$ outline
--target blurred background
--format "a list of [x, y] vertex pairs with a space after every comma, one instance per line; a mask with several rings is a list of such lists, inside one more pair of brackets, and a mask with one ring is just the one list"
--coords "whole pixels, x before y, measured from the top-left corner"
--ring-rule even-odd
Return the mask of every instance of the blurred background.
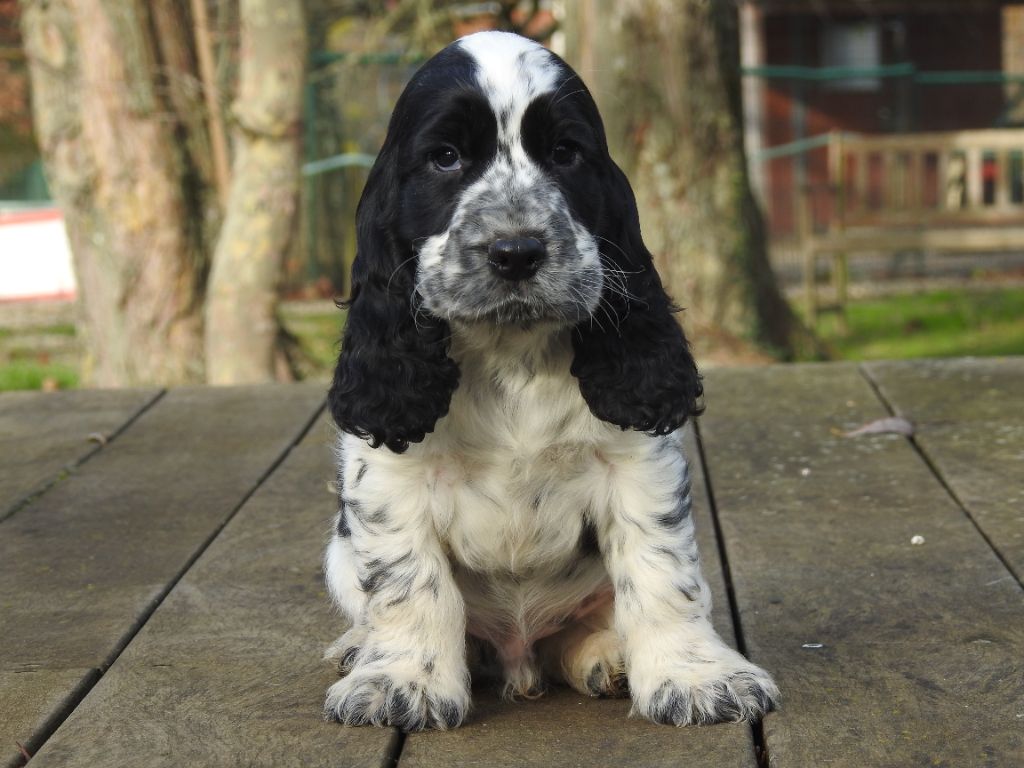
[[355, 249], [354, 210], [395, 100], [416, 67], [451, 40], [478, 29], [504, 29], [531, 36], [561, 55], [583, 76], [603, 112], [612, 152], [636, 190], [644, 234], [704, 366], [800, 360], [1024, 354], [1024, 4], [991, 0], [503, 0], [496, 2], [309, 0], [0, 0], [0, 389], [255, 382], [329, 376], [344, 316], [333, 300], [344, 296]]

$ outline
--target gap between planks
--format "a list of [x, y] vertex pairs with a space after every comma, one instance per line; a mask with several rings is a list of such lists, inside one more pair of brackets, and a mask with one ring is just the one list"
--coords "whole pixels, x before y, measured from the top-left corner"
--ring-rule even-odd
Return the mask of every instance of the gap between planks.
[[[185, 575], [250, 499], [281, 465], [312, 428], [324, 410], [327, 402], [323, 401], [307, 419], [298, 433], [269, 465], [221, 522], [189, 557], [181, 569], [171, 577], [149, 605], [144, 608], [137, 619], [114, 645], [109, 655], [75, 689], [68, 698], [66, 704], [44, 723], [42, 727], [29, 738], [23, 746], [33, 756], [39, 751], [100, 680]], [[119, 435], [166, 394], [164, 389], [114, 434]], [[79, 465], [102, 449], [102, 444], [74, 466]], [[386, 760], [383, 768], [390, 768], [395, 764]], [[23, 758], [15, 765], [25, 765], [27, 761]], [[46, 490], [56, 485], [56, 480], [47, 485]], [[30, 498], [36, 498], [46, 491], [41, 491]], [[405, 735], [398, 741], [398, 750]], [[61, 473], [57, 478], [64, 477], [67, 473]]]
[[61, 482], [69, 477], [83, 465], [114, 441], [165, 396], [167, 389], [161, 389], [150, 400], [145, 403], [121, 425], [108, 435], [91, 450], [66, 464], [52, 477], [39, 487], [12, 504], [6, 512], [0, 513], [0, 523], [10, 519], [23, 509], [30, 505]]
[[[960, 510], [1005, 569], [1010, 577], [1024, 590], [1024, 581], [1017, 577], [1014, 569], [973, 515], [968, 506], [964, 503], [928, 452], [912, 434], [905, 438], [939, 484]], [[896, 404], [886, 397], [880, 383], [872, 375], [869, 369], [863, 364], [858, 364], [858, 370], [885, 409], [893, 416], [903, 416]]]
[[[698, 418], [694, 418], [692, 422], [699, 460], [702, 468], [710, 516], [713, 526], [731, 616], [738, 649], [740, 653], [749, 659], [738, 603], [735, 594], [729, 558], [723, 530], [720, 522], [710, 469], [707, 459]], [[770, 761], [768, 748], [765, 738], [762, 720], [758, 719], [750, 723], [753, 745], [758, 768], [769, 768]]]

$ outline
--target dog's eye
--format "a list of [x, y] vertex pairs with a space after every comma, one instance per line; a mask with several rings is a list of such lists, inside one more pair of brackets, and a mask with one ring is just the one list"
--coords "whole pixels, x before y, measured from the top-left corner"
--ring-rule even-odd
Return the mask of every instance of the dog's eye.
[[447, 145], [432, 152], [430, 158], [435, 167], [442, 172], [453, 172], [461, 169], [462, 165], [462, 161], [459, 152], [453, 146]]
[[576, 160], [578, 156], [578, 149], [576, 145], [568, 141], [561, 141], [556, 144], [552, 150], [551, 155], [551, 160], [555, 165], [564, 166], [572, 165]]

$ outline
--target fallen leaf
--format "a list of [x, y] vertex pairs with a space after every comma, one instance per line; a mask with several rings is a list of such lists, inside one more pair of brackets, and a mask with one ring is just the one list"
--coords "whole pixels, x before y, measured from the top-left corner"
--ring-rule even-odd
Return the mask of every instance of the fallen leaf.
[[915, 435], [915, 428], [912, 422], [902, 417], [886, 417], [872, 421], [852, 430], [839, 433], [844, 437], [858, 437], [863, 435], [884, 434], [897, 434], [909, 437]]

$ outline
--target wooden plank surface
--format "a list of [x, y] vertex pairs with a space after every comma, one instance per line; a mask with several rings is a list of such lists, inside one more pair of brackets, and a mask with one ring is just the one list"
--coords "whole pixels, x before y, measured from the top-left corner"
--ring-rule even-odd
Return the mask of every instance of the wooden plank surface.
[[325, 647], [342, 631], [341, 619], [333, 614], [323, 583], [321, 558], [337, 500], [327, 485], [333, 474], [327, 419], [322, 420], [245, 505], [178, 584], [84, 702], [33, 759], [31, 766], [92, 767], [207, 766], [385, 766], [398, 737], [393, 729], [347, 728], [322, 720], [321, 710], [325, 689], [337, 676], [321, 658]]
[[[743, 635], [752, 658], [774, 673], [782, 691], [783, 709], [764, 719], [766, 745], [772, 768], [819, 766], [1020, 766], [1024, 757], [1024, 593], [906, 439], [891, 434], [849, 439], [835, 434], [887, 414], [871, 388], [853, 365], [779, 367], [708, 372], [706, 383], [708, 409], [700, 424], [718, 515], [725, 538]], [[947, 408], [956, 409], [967, 396], [962, 392]], [[913, 536], [924, 536], [924, 544], [912, 545]]]
[[[611, 765], [656, 767], [665, 766], [753, 768], [755, 763], [750, 727], [744, 724], [729, 724], [704, 727], [674, 728], [628, 718], [629, 700], [590, 699], [564, 687], [550, 692], [539, 700], [516, 703], [500, 702], [491, 687], [478, 685], [474, 691], [474, 709], [467, 723], [455, 731], [408, 735], [399, 762], [400, 768], [434, 768], [444, 766], [495, 768], [502, 766], [557, 766], [565, 768]], [[712, 591], [714, 624], [725, 639], [736, 647], [724, 580], [698, 452], [691, 433], [687, 439], [687, 455], [693, 475], [693, 512], [704, 572]]]
[[104, 671], [172, 584], [298, 436], [323, 403], [322, 385], [281, 387], [172, 390], [132, 424], [130, 428], [75, 473], [3, 523], [0, 538], [0, 611], [4, 624], [0, 660], [0, 761], [17, 763], [16, 740], [32, 751], [87, 687], [89, 679]]
[[908, 361], [865, 364], [865, 369], [893, 410], [916, 423], [915, 440], [1019, 580], [1024, 580], [1024, 358], [988, 358], [938, 361]]
[[79, 464], [101, 449], [103, 441], [108, 440], [160, 395], [160, 390], [82, 390], [52, 393], [30, 392], [12, 392], [0, 394], [0, 522], [29, 497], [43, 490], [64, 471]]

